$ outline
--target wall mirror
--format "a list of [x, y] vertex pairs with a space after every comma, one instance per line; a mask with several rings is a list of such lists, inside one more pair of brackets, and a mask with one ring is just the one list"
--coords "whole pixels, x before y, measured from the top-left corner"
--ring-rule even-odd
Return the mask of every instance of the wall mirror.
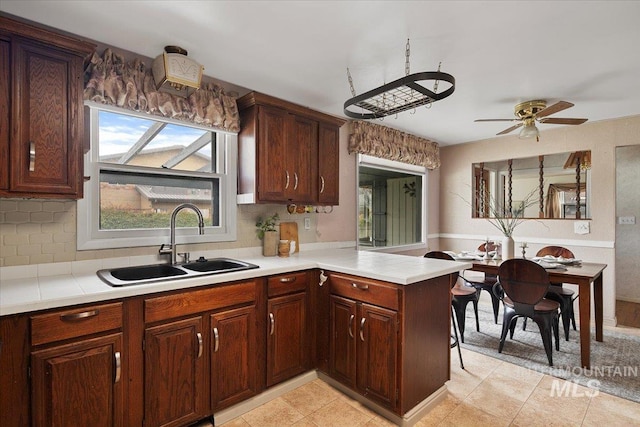
[[563, 153], [542, 155], [533, 157], [478, 163], [473, 163], [473, 188], [472, 217], [517, 216], [527, 218], [562, 219], [591, 219], [590, 173], [591, 165], [591, 151], [576, 151]]

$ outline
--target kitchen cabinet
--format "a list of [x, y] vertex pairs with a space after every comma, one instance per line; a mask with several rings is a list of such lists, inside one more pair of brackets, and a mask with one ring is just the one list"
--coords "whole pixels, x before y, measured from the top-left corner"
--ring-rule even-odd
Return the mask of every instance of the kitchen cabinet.
[[32, 401], [32, 417], [34, 426], [72, 425], [111, 426], [124, 426], [124, 410], [123, 359], [122, 308], [121, 302], [31, 316], [31, 341], [33, 348], [31, 355]]
[[339, 167], [337, 160], [339, 153], [338, 129], [346, 121], [256, 92], [251, 92], [238, 100], [242, 126], [239, 136], [239, 202], [270, 203], [320, 204], [338, 204]]
[[327, 273], [330, 292], [329, 303], [329, 368], [328, 373], [330, 377], [372, 401], [402, 416], [440, 388], [449, 378], [449, 335], [450, 307], [446, 304], [449, 299], [449, 279], [448, 275], [405, 286], [338, 273]]
[[[335, 275], [332, 278], [331, 315], [331, 344], [330, 373], [338, 380], [359, 391], [364, 396], [391, 409], [395, 409], [396, 403], [398, 338], [399, 330], [397, 309], [399, 292], [395, 288], [354, 278]], [[362, 293], [355, 298], [346, 298], [337, 295], [354, 295], [346, 285]], [[391, 307], [391, 309], [369, 304], [363, 301], [370, 301]]]
[[9, 121], [9, 127], [0, 127], [0, 167], [5, 171], [0, 178], [0, 196], [15, 197], [81, 198], [83, 189], [83, 154], [84, 126], [82, 105], [83, 79], [83, 61], [96, 47], [92, 44], [65, 36], [0, 15], [0, 37], [2, 41], [1, 55], [3, 66], [2, 70], [4, 85], [1, 89], [3, 111], [1, 121]]
[[242, 401], [258, 393], [261, 384], [258, 380], [263, 371], [259, 362], [260, 346], [264, 341], [258, 338], [256, 316], [260, 299], [260, 279], [219, 285], [206, 288], [159, 295], [144, 299], [144, 320], [146, 324], [144, 338], [144, 423], [149, 426], [182, 426], [210, 416], [212, 412]]
[[212, 342], [211, 347], [211, 395], [212, 407], [214, 411], [233, 405], [255, 395], [257, 390], [257, 382], [256, 373], [258, 349], [255, 306], [248, 306], [241, 308], [219, 312], [211, 315]]
[[145, 426], [181, 426], [198, 420], [205, 415], [206, 397], [204, 379], [205, 360], [204, 351], [203, 320], [202, 315], [187, 319], [165, 323], [145, 329], [145, 399], [144, 422]]
[[318, 175], [319, 181], [318, 203], [321, 205], [339, 205], [339, 129], [335, 126], [331, 126], [321, 123], [319, 127], [318, 162]]
[[307, 272], [298, 272], [268, 277], [268, 307], [267, 370], [266, 387], [271, 386], [291, 378], [306, 371], [310, 368], [309, 363], [309, 350], [310, 346], [308, 320], [308, 303], [307, 292], [309, 281]]

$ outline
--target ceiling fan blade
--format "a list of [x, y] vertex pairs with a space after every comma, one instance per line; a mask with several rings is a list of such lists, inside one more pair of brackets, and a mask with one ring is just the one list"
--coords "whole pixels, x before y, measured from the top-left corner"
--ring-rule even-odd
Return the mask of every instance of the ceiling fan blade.
[[581, 124], [587, 121], [589, 119], [583, 118], [543, 118], [538, 121], [541, 123], [554, 124], [577, 125]]
[[517, 121], [521, 119], [477, 119], [473, 121], [476, 122], [487, 122], [506, 121], [510, 121], [508, 122]]
[[523, 125], [522, 121], [521, 123], [519, 123], [496, 134], [497, 135], [501, 135], [506, 134], [522, 126]]
[[535, 114], [536, 117], [545, 117], [547, 116], [569, 108], [574, 106], [574, 104], [569, 102], [564, 101], [560, 101], [548, 107], [547, 107]]

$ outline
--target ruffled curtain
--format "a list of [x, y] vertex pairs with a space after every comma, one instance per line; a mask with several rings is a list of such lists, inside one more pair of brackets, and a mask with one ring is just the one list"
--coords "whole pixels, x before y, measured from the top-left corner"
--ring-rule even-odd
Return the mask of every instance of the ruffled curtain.
[[123, 56], [106, 49], [101, 56], [95, 52], [85, 69], [85, 77], [84, 100], [92, 101], [131, 110], [189, 122], [235, 133], [240, 131], [239, 115], [235, 98], [225, 94], [220, 86], [210, 83], [196, 91], [187, 98], [163, 92], [157, 91], [151, 70], [137, 58], [126, 64]]
[[425, 167], [432, 170], [440, 167], [439, 145], [435, 142], [380, 125], [362, 121], [350, 121], [349, 153], [359, 153], [385, 159], [392, 160]]

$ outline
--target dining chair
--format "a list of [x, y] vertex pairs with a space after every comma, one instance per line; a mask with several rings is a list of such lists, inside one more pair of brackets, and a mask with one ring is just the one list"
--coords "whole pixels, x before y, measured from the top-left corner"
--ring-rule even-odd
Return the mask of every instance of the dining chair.
[[504, 309], [502, 332], [499, 345], [499, 354], [503, 349], [508, 331], [512, 340], [518, 317], [530, 318], [538, 325], [549, 364], [553, 367], [552, 342], [552, 333], [555, 337], [556, 350], [559, 350], [559, 342], [558, 319], [560, 304], [556, 301], [545, 298], [550, 286], [548, 273], [542, 266], [530, 260], [524, 259], [511, 259], [503, 262], [500, 266], [498, 272], [498, 281], [494, 287], [495, 294], [502, 300]]
[[[463, 272], [461, 277], [466, 283], [479, 291], [484, 290], [490, 294], [494, 317], [494, 322], [498, 324], [498, 317], [500, 300], [493, 294], [493, 288], [497, 280], [497, 276], [492, 274], [486, 274], [475, 276], [471, 276], [467, 273]], [[478, 248], [478, 251], [482, 252], [486, 252], [485, 249], [486, 243], [482, 243]], [[496, 250], [496, 245], [490, 242], [488, 252]], [[479, 297], [480, 291], [477, 296]]]
[[[569, 341], [570, 323], [574, 330], [577, 330], [576, 325], [574, 309], [574, 302], [578, 295], [573, 291], [567, 288], [564, 288], [562, 283], [551, 283], [548, 293], [545, 297], [551, 299], [560, 303], [560, 312], [566, 341]], [[575, 258], [573, 252], [566, 248], [558, 246], [546, 246], [539, 250], [535, 256], [542, 257], [549, 255], [556, 257], [561, 257], [569, 259]], [[526, 327], [526, 319], [523, 325], [524, 330]]]
[[[469, 302], [473, 304], [477, 330], [479, 333], [478, 302], [478, 296], [479, 292], [475, 287], [465, 285], [459, 281], [459, 273], [454, 273], [450, 292], [451, 294], [451, 303], [454, 310], [460, 336], [460, 341], [464, 344], [465, 318], [466, 308]], [[452, 256], [441, 251], [430, 251], [423, 257], [450, 260], [455, 260]]]

